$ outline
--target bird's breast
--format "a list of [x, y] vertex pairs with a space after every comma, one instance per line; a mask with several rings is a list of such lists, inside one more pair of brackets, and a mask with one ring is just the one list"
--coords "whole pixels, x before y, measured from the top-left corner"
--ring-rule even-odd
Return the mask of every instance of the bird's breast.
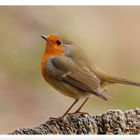
[[41, 62], [41, 66], [42, 74], [45, 80], [47, 79], [46, 65], [47, 59], [48, 61], [48, 56], [46, 55], [45, 54], [42, 58]]
[[42, 74], [45, 80], [47, 81], [47, 76], [48, 78], [47, 74], [48, 76], [46, 66], [47, 62], [51, 57], [60, 56], [64, 55], [64, 51], [61, 49], [52, 49], [48, 48], [50, 49], [46, 49], [41, 61], [41, 64]]

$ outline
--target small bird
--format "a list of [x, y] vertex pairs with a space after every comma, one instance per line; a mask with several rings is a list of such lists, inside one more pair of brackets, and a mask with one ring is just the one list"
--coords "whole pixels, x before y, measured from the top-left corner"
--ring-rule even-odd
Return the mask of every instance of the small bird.
[[94, 65], [94, 64], [91, 60], [81, 48], [76, 45], [76, 44], [63, 34], [59, 34], [53, 33], [52, 34], [48, 34], [40, 36], [46, 41], [45, 50], [41, 62], [42, 73], [45, 80], [53, 87], [64, 95], [71, 97], [75, 100], [72, 104], [63, 115], [62, 117], [64, 117], [80, 99], [84, 98], [84, 101], [80, 106], [75, 112], [76, 113], [80, 112], [81, 109], [87, 101], [92, 95], [94, 95], [106, 101], [108, 100], [107, 95], [107, 91], [106, 87], [111, 84], [117, 83], [129, 85], [140, 86], [140, 83], [139, 83], [109, 74], [102, 71]]

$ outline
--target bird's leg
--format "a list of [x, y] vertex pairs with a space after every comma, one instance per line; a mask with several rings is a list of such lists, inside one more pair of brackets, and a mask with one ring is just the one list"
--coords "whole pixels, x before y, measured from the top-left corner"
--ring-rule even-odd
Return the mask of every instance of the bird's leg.
[[82, 114], [85, 114], [85, 112], [80, 112], [81, 109], [88, 100], [90, 97], [87, 97], [81, 105], [74, 113], [78, 113], [78, 112]]
[[73, 103], [63, 115], [61, 118], [64, 118], [65, 115], [68, 114], [68, 113], [72, 108], [79, 100], [80, 99], [76, 99]]

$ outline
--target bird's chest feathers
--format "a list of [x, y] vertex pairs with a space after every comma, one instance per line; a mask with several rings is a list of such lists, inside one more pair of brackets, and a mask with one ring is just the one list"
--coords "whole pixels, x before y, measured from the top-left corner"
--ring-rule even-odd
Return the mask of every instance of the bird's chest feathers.
[[46, 48], [44, 55], [43, 55], [41, 63], [42, 73], [46, 81], [47, 77], [47, 75], [46, 64], [48, 60], [52, 57], [58, 56], [61, 55], [61, 56], [65, 54], [64, 53], [63, 49], [55, 48], [56, 49], [52, 48], [54, 49], [48, 48]]

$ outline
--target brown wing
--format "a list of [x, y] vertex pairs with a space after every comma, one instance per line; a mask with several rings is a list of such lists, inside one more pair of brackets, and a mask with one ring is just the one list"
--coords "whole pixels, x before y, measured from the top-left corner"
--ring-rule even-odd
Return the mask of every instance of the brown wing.
[[66, 77], [63, 77], [63, 81], [64, 80], [69, 83], [70, 83], [74, 86], [79, 87], [77, 88], [82, 88], [86, 91], [90, 92], [95, 91], [97, 91], [98, 88], [100, 83], [100, 80], [96, 77], [90, 72], [84, 69], [80, 69], [80, 70], [73, 72], [67, 74], [66, 76], [64, 75]]
[[101, 81], [100, 80], [95, 74], [91, 72], [87, 69], [79, 67], [75, 62], [73, 62], [71, 58], [64, 56], [57, 56], [52, 58], [48, 61], [46, 69], [48, 70], [52, 77], [58, 80], [65, 81], [66, 83], [86, 92], [89, 92], [106, 100], [107, 99], [98, 92], [99, 85]]

